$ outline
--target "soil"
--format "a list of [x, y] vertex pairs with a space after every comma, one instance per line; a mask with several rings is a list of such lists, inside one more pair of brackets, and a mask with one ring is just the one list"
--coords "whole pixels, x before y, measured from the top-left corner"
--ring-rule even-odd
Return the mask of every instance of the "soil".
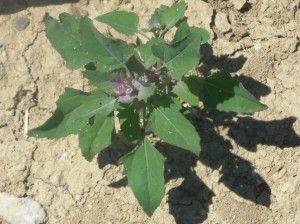
[[[166, 192], [163, 201], [150, 219], [138, 204], [127, 184], [126, 178], [122, 175], [122, 167], [116, 165], [107, 150], [91, 162], [87, 162], [81, 155], [76, 136], [55, 140], [28, 138], [24, 136], [25, 113], [29, 111], [29, 128], [35, 127], [43, 123], [55, 109], [55, 102], [66, 86], [83, 90], [88, 88], [87, 82], [82, 77], [79, 71], [68, 70], [60, 56], [52, 47], [45, 36], [44, 19], [49, 15], [56, 18], [63, 12], [68, 12], [77, 16], [88, 15], [92, 18], [104, 13], [117, 9], [132, 10], [140, 16], [141, 27], [145, 27], [148, 19], [155, 8], [162, 3], [170, 6], [174, 1], [103, 0], [77, 1], [4, 0], [0, 15], [0, 170], [0, 191], [10, 193], [22, 197], [28, 196], [41, 203], [47, 213], [46, 223], [87, 223], [91, 224], [102, 223], [176, 223], [191, 224], [195, 223], [264, 224], [300, 223], [300, 118], [300, 50], [300, 3], [296, 0], [248, 0], [241, 9], [237, 9], [234, 0], [187, 1], [189, 5], [186, 15], [190, 24], [200, 26], [208, 30], [213, 35], [209, 45], [202, 47], [204, 58], [198, 70], [204, 74], [208, 74], [217, 69], [226, 69], [236, 74], [250, 92], [262, 102], [269, 106], [267, 110], [251, 115], [241, 115], [229, 114], [213, 111], [201, 111], [194, 117], [193, 122], [201, 137], [202, 151], [198, 159], [181, 149], [174, 149], [158, 141], [157, 146], [168, 158], [165, 163], [166, 171]], [[30, 18], [30, 24], [22, 31], [17, 31], [14, 24], [16, 19], [23, 17]], [[96, 24], [105, 33], [112, 32], [108, 27]]]

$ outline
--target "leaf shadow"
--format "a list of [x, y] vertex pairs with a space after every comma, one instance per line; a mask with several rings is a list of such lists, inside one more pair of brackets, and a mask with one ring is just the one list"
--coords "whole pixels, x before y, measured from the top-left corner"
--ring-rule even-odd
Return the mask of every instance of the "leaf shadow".
[[209, 209], [209, 205], [212, 204], [212, 198], [214, 195], [213, 191], [198, 177], [194, 169], [197, 161], [197, 157], [193, 153], [165, 143], [157, 142], [156, 147], [164, 156], [166, 158], [165, 163], [165, 181], [166, 183], [172, 180], [176, 180], [183, 177], [183, 180], [179, 186], [171, 189], [167, 192], [168, 196], [169, 209], [169, 213], [173, 215], [177, 223], [183, 223], [194, 224], [203, 222], [207, 217]]
[[201, 63], [197, 70], [201, 73], [206, 76], [212, 74], [212, 70], [216, 69], [221, 70], [225, 70], [229, 72], [235, 72], [241, 69], [247, 60], [247, 58], [242, 55], [238, 56], [239, 57], [234, 58], [229, 55], [225, 55], [217, 56], [213, 55], [213, 50], [210, 44], [203, 44], [205, 45], [201, 45], [200, 52], [202, 56]]
[[61, 5], [67, 3], [74, 3], [80, 1], [78, 0], [4, 0], [2, 8], [0, 8], [0, 15], [7, 15], [16, 13], [20, 11], [24, 10], [29, 7], [41, 7], [51, 5]]
[[256, 171], [254, 166], [248, 161], [232, 153], [231, 149], [233, 148], [230, 142], [218, 134], [216, 130], [214, 121], [207, 117], [203, 116], [197, 122], [201, 123], [199, 133], [202, 138], [201, 144], [202, 150], [199, 159], [201, 163], [215, 170], [219, 170], [221, 177], [218, 183], [223, 183], [226, 187], [239, 196], [245, 199], [264, 206], [269, 207], [271, 203], [271, 189], [267, 183]]

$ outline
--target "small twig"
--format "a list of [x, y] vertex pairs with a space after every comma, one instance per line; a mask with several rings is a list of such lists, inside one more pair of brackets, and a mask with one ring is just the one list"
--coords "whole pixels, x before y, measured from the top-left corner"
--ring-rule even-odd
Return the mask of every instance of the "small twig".
[[28, 124], [29, 114], [28, 109], [25, 110], [24, 121], [24, 137], [27, 138], [28, 136], [27, 137], [28, 129]]

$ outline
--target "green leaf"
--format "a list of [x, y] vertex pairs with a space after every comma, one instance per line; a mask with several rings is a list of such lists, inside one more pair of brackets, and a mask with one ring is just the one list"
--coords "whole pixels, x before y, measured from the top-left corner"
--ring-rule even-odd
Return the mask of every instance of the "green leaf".
[[163, 24], [160, 24], [161, 14], [168, 9], [169, 9], [169, 7], [164, 5], [162, 5], [158, 8], [156, 8], [149, 21], [148, 25], [148, 29], [145, 30], [148, 31], [155, 31], [157, 29], [161, 29], [161, 25]]
[[197, 32], [191, 32], [187, 37], [180, 41], [172, 45], [164, 44], [165, 43], [154, 44], [152, 47], [153, 54], [161, 59], [163, 63], [163, 66], [169, 69], [173, 78], [180, 80], [184, 74], [185, 74], [193, 68], [198, 64], [201, 57], [199, 49], [201, 42], [201, 35]]
[[148, 216], [150, 216], [154, 213], [155, 209], [159, 206], [164, 195], [164, 159], [160, 153], [153, 147], [147, 138], [145, 138], [143, 143], [139, 146], [131, 153], [122, 158], [121, 161], [124, 165], [124, 172], [127, 176], [128, 180], [128, 184], [132, 190], [139, 203], [142, 207]]
[[186, 21], [182, 21], [184, 22], [181, 22], [177, 29], [173, 39], [171, 43], [172, 44], [176, 43], [177, 42], [182, 40], [188, 36], [191, 32], [190, 28], [187, 22]]
[[144, 62], [145, 66], [147, 69], [151, 68], [154, 64], [158, 62], [160, 59], [153, 54], [152, 50], [152, 46], [155, 44], [159, 44], [159, 43], [163, 44], [164, 42], [164, 40], [160, 38], [154, 38], [152, 39], [146, 43], [142, 45], [138, 48], [138, 52], [139, 51]]
[[50, 17], [46, 20], [45, 24], [46, 30], [46, 35], [48, 39], [52, 45], [60, 54], [66, 61], [66, 66], [71, 69], [77, 69], [88, 63], [93, 61], [88, 57], [86, 55], [86, 51], [83, 49], [78, 49], [82, 42], [81, 40], [81, 36], [79, 33], [79, 23], [74, 16], [65, 13], [60, 14], [60, 22]]
[[184, 22], [181, 22], [177, 29], [173, 39], [171, 43], [173, 44], [184, 39], [185, 38], [191, 33], [196, 33], [201, 39], [201, 44], [203, 44], [207, 43], [210, 38], [210, 36], [209, 32], [204, 29], [197, 27], [194, 26], [190, 27], [186, 21], [182, 21]]
[[187, 4], [183, 1], [182, 1], [178, 3], [165, 10], [161, 13], [160, 20], [160, 24], [164, 25], [165, 27], [165, 29], [169, 29], [173, 27], [176, 23], [184, 17], [184, 14], [187, 7]]
[[112, 144], [113, 141], [115, 136], [114, 121], [114, 116], [112, 115], [106, 117], [100, 114], [98, 114], [93, 117], [92, 121], [79, 132], [79, 145], [81, 149], [83, 156], [89, 161], [91, 161], [95, 155]]
[[50, 17], [46, 22], [46, 34], [53, 47], [59, 52], [66, 62], [67, 67], [71, 69], [77, 69], [92, 62], [93, 62], [99, 71], [106, 72], [124, 67], [125, 63], [134, 53], [134, 47], [131, 45], [127, 45], [124, 41], [111, 39], [98, 32], [93, 25], [90, 19], [83, 16], [79, 22], [74, 16], [64, 13], [60, 15], [60, 22]]
[[154, 95], [156, 88], [155, 84], [153, 83], [142, 83], [142, 85], [139, 90], [138, 95], [138, 99], [141, 100], [147, 101], [147, 99], [153, 95]]
[[69, 88], [65, 88], [65, 92], [60, 96], [56, 103], [56, 104], [60, 111], [66, 114], [70, 113], [73, 110], [78, 107], [82, 104], [88, 99], [91, 94], [75, 89]]
[[153, 131], [157, 136], [163, 140], [168, 143], [182, 148], [191, 151], [197, 155], [201, 152], [200, 142], [200, 138], [197, 132], [192, 124], [173, 106], [168, 108], [160, 107], [156, 108], [153, 110], [149, 119], [150, 122], [147, 128], [147, 131]]
[[108, 93], [110, 93], [117, 87], [120, 82], [118, 82], [120, 79], [121, 78], [119, 74], [117, 73], [103, 73], [98, 71], [94, 71], [88, 70], [82, 72], [84, 78], [88, 79], [89, 83], [97, 87], [98, 89]]
[[82, 91], [67, 88], [62, 96], [58, 99], [57, 104], [57, 108], [53, 115], [41, 126], [37, 128], [30, 130], [28, 134], [29, 136], [41, 138], [44, 137], [51, 138], [60, 138], [72, 134], [79, 132], [82, 128], [88, 124], [89, 118], [97, 114], [102, 114], [100, 115], [106, 116], [112, 111], [116, 100], [111, 97], [107, 97], [106, 95], [96, 94], [88, 95]]
[[192, 26], [191, 28], [191, 32], [197, 33], [200, 37], [201, 35], [201, 44], [203, 44], [207, 43], [210, 38], [210, 34], [207, 30], [197, 27]]
[[104, 72], [110, 72], [117, 69], [124, 67], [129, 58], [134, 54], [134, 45], [129, 45], [125, 42], [121, 40], [115, 39], [111, 39], [106, 37], [97, 30], [93, 25], [91, 20], [87, 17], [82, 17], [80, 24], [80, 29], [79, 31], [82, 35], [82, 46], [79, 48], [87, 49], [87, 56], [91, 58], [95, 61], [95, 65], [99, 71]]
[[67, 125], [74, 123], [79, 122], [84, 119], [84, 120], [88, 120], [91, 117], [97, 114], [99, 114], [103, 116], [107, 116], [108, 114], [112, 112], [116, 102], [116, 99], [112, 97], [106, 96], [101, 97], [103, 98], [98, 98], [89, 99], [77, 108], [70, 113], [67, 120]]
[[28, 136], [40, 138], [45, 137], [52, 139], [53, 138], [60, 138], [77, 132], [88, 123], [88, 119], [81, 119], [76, 122], [72, 123], [67, 122], [74, 110], [78, 108], [92, 97], [86, 93], [74, 89], [66, 88], [64, 94], [60, 96], [57, 102], [57, 108], [51, 117], [41, 126], [31, 130], [28, 132]]
[[230, 73], [225, 71], [220, 71], [215, 73], [211, 76], [204, 79], [203, 86], [204, 94], [203, 101], [205, 108], [214, 108], [219, 110], [228, 112], [247, 113], [252, 113], [266, 109], [267, 107], [266, 105], [262, 104], [249, 93], [243, 86], [240, 82], [235, 79], [231, 77]]
[[188, 103], [193, 106], [197, 106], [199, 101], [199, 96], [198, 98], [197, 92], [191, 92], [191, 91], [188, 86], [184, 81], [179, 81], [173, 89], [173, 92], [178, 95], [181, 99], [187, 103]]
[[134, 105], [132, 104], [128, 105], [124, 105], [124, 107], [120, 109], [119, 108], [118, 118], [119, 116], [120, 127], [122, 132], [128, 140], [134, 143], [136, 143], [140, 136], [142, 131], [140, 125], [139, 113], [136, 113], [134, 110]]
[[185, 77], [182, 81], [177, 82], [172, 91], [177, 95], [178, 95], [180, 99], [193, 106], [198, 106], [199, 102], [199, 90], [202, 86], [202, 78], [198, 77], [194, 75], [190, 75], [192, 76]]
[[96, 18], [97, 21], [104, 23], [110, 26], [120, 33], [130, 36], [138, 32], [138, 26], [139, 20], [138, 16], [134, 13], [133, 12], [121, 11], [114, 11], [102, 15], [97, 17]]

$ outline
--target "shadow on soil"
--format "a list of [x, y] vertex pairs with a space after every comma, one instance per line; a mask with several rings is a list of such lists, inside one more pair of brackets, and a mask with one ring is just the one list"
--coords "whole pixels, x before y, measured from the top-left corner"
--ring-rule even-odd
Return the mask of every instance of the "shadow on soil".
[[[300, 146], [300, 139], [293, 129], [293, 124], [296, 120], [295, 116], [280, 120], [266, 121], [256, 120], [249, 116], [238, 116], [234, 113], [226, 113], [213, 110], [210, 111], [202, 110], [197, 115], [193, 122], [201, 138], [201, 144], [202, 150], [199, 158], [187, 151], [159, 142], [156, 144], [156, 148], [163, 154], [166, 159], [165, 164], [165, 181], [168, 182], [171, 180], [183, 177], [184, 179], [180, 186], [174, 188], [167, 192], [170, 212], [174, 217], [177, 223], [184, 224], [194, 224], [203, 222], [207, 217], [214, 193], [211, 189], [202, 182], [197, 175], [194, 169], [198, 161], [214, 170], [217, 170], [221, 176], [217, 183], [223, 184], [231, 191], [243, 198], [264, 206], [269, 207], [271, 203], [270, 197], [271, 190], [268, 184], [255, 170], [251, 163], [234, 154], [234, 150], [239, 150], [239, 145], [250, 151], [255, 151], [258, 144], [273, 146], [280, 148]], [[209, 75], [212, 69], [225, 69], [231, 72], [235, 72], [242, 67], [246, 60], [243, 56], [235, 59], [231, 59], [227, 56], [216, 57], [210, 55], [209, 60], [205, 60], [199, 70]], [[116, 163], [120, 157], [130, 150], [127, 146], [125, 148], [117, 144], [107, 150], [102, 151], [98, 158], [99, 167], [102, 168], [109, 163]], [[258, 99], [263, 96], [268, 95], [271, 91], [269, 87], [249, 77], [243, 76], [237, 77], [251, 93]], [[125, 177], [120, 180], [109, 185], [116, 188], [127, 186], [127, 179]], [[225, 140], [218, 132], [219, 128], [228, 132], [224, 134], [232, 139], [232, 141]], [[119, 151], [122, 147], [123, 151]]]
[[0, 6], [0, 15], [6, 15], [11, 14], [24, 10], [28, 7], [40, 7], [50, 5], [59, 5], [67, 3], [74, 3], [80, 1], [78, 0], [1, 0], [0, 1], [0, 5], [2, 1], [3, 1], [3, 5], [1, 9], [1, 5]]

